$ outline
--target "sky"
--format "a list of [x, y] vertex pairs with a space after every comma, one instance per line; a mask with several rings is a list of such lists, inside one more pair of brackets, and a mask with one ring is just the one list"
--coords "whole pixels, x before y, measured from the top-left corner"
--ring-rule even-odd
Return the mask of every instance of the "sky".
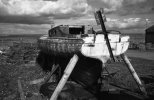
[[106, 16], [107, 22], [105, 22], [106, 28], [109, 29], [118, 30], [122, 32], [123, 33], [145, 33], [145, 29], [150, 26], [154, 24], [154, 0], [0, 0], [0, 34], [46, 34], [53, 24], [58, 25], [65, 24], [70, 25], [75, 24], [79, 24], [96, 26], [97, 25], [94, 17], [94, 12], [100, 8], [104, 8], [104, 13]]

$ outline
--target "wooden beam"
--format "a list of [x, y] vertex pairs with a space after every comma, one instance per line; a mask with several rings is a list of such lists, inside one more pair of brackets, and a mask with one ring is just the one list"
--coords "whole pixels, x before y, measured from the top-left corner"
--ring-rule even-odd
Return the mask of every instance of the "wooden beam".
[[50, 79], [51, 77], [57, 69], [59, 66], [60, 65], [55, 65], [51, 66], [54, 68], [52, 70], [49, 74], [44, 80], [43, 84], [47, 83]]
[[59, 94], [63, 88], [67, 81], [75, 66], [78, 60], [78, 56], [76, 55], [74, 55], [71, 59], [66, 68], [65, 69], [64, 73], [60, 81], [57, 86], [50, 99], [51, 100], [57, 100], [57, 98]]
[[102, 31], [103, 31], [106, 42], [110, 55], [110, 56], [113, 60], [115, 63], [115, 59], [113, 55], [113, 54], [109, 40], [107, 31], [106, 30], [106, 29], [103, 18], [102, 17], [101, 11], [99, 10], [95, 12], [97, 13], [95, 14], [97, 14], [101, 25]]
[[147, 93], [140, 79], [135, 71], [135, 70], [130, 62], [128, 58], [125, 54], [122, 54], [121, 56], [125, 63], [130, 72], [137, 84], [140, 90], [143, 94], [145, 96], [147, 96]]

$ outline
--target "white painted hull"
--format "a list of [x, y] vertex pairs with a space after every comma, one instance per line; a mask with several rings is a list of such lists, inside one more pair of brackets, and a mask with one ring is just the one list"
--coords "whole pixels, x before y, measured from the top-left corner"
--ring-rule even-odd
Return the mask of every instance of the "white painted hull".
[[[93, 41], [93, 37], [87, 37], [83, 40], [86, 42], [82, 45], [81, 49], [81, 53], [86, 56], [89, 57], [95, 58], [104, 57], [110, 57], [110, 54], [105, 40], [104, 39], [104, 35], [99, 35], [101, 34], [97, 35], [96, 36], [96, 40], [94, 44]], [[120, 35], [116, 34], [118, 35], [111, 34], [107, 37], [109, 37], [110, 43], [112, 50], [114, 56], [117, 56], [126, 52], [128, 48], [129, 44], [129, 36], [126, 36], [120, 37]]]

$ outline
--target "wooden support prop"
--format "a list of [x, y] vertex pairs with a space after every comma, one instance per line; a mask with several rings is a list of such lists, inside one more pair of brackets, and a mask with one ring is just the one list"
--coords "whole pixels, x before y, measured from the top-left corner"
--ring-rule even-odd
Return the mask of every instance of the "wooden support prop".
[[21, 83], [20, 79], [18, 79], [18, 92], [19, 90], [21, 100], [26, 100], [24, 94]]
[[78, 60], [78, 56], [76, 55], [74, 55], [71, 59], [66, 68], [65, 69], [64, 73], [60, 81], [57, 86], [50, 99], [51, 100], [57, 100], [57, 98], [59, 94], [63, 88], [68, 79], [76, 64]]
[[43, 84], [48, 82], [53, 74], [57, 69], [59, 66], [60, 65], [53, 65], [53, 69], [52, 70], [48, 76], [49, 77], [45, 78]]
[[97, 16], [98, 14], [98, 18], [100, 22], [102, 30], [103, 31], [106, 42], [110, 55], [110, 56], [113, 60], [115, 63], [115, 59], [113, 55], [110, 43], [108, 38], [108, 34], [106, 30], [106, 29], [103, 18], [102, 19], [102, 15], [100, 10], [99, 10], [97, 11], [96, 12]]
[[147, 97], [147, 93], [140, 79], [135, 71], [135, 70], [130, 62], [128, 58], [125, 54], [122, 54], [121, 56], [127, 66], [127, 68], [128, 68], [130, 72], [137, 84], [140, 90], [143, 94], [143, 95]]
[[60, 65], [52, 65], [55, 67], [53, 69], [46, 78], [42, 78], [34, 80], [29, 82], [30, 85], [39, 84], [41, 83], [44, 84], [48, 82], [53, 74], [57, 69], [59, 66]]

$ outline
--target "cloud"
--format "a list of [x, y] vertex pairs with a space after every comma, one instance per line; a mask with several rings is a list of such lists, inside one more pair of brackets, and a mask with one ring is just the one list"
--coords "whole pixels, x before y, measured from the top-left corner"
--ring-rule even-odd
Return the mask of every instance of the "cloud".
[[106, 23], [107, 27], [111, 28], [124, 29], [128, 29], [139, 28], [143, 28], [146, 22], [144, 22], [146, 21], [141, 18], [129, 18], [120, 20], [118, 19], [112, 19], [108, 18], [107, 20], [109, 21]]
[[[20, 21], [24, 23], [27, 21], [21, 20], [26, 18], [28, 20], [27, 22], [28, 24], [31, 22], [35, 24], [40, 23], [48, 23], [47, 20], [51, 20], [51, 18], [58, 19], [67, 19], [75, 17], [80, 17], [86, 15], [91, 8], [90, 7], [87, 3], [87, 0], [0, 0], [0, 17], [4, 20], [0, 20], [0, 22], [7, 23], [7, 19], [9, 23], [10, 22], [11, 22], [15, 23], [14, 19], [15, 21], [16, 19], [17, 23], [20, 23]], [[41, 19], [46, 19], [43, 21], [39, 20]], [[38, 23], [37, 21], [38, 19]]]
[[[115, 17], [111, 17], [107, 18], [108, 22], [107, 23], [107, 27], [111, 28], [115, 28], [126, 29], [138, 27], [143, 27], [145, 21], [142, 21], [143, 15], [142, 18], [140, 14], [146, 14], [153, 13], [154, 11], [154, 0], [0, 0], [0, 23], [4, 23], [33, 24], [49, 24], [53, 23], [53, 20], [59, 24], [77, 24], [75, 23], [84, 24], [96, 24], [93, 14], [94, 9], [102, 8], [102, 6], [105, 10], [105, 13], [107, 13], [107, 15], [111, 15]], [[133, 16], [137, 14], [139, 14], [139, 16]], [[121, 18], [119, 17], [123, 17], [123, 19]]]
[[105, 12], [108, 12], [106, 13], [114, 11], [118, 8], [122, 6], [122, 4], [123, 0], [89, 0], [87, 1], [89, 5], [90, 5], [94, 8], [98, 8], [96, 9], [100, 8], [104, 8], [105, 10]]
[[142, 14], [150, 14], [154, 12], [154, 5], [153, 7], [154, 3], [154, 0], [124, 0], [122, 6], [122, 8], [117, 10], [117, 13], [120, 15], [124, 16], [128, 15], [132, 15], [137, 14], [135, 15]]
[[138, 14], [150, 13], [154, 12], [154, 0], [89, 0], [87, 1], [89, 5], [90, 5], [94, 8], [104, 8], [106, 13], [109, 14], [116, 14], [123, 15]]

